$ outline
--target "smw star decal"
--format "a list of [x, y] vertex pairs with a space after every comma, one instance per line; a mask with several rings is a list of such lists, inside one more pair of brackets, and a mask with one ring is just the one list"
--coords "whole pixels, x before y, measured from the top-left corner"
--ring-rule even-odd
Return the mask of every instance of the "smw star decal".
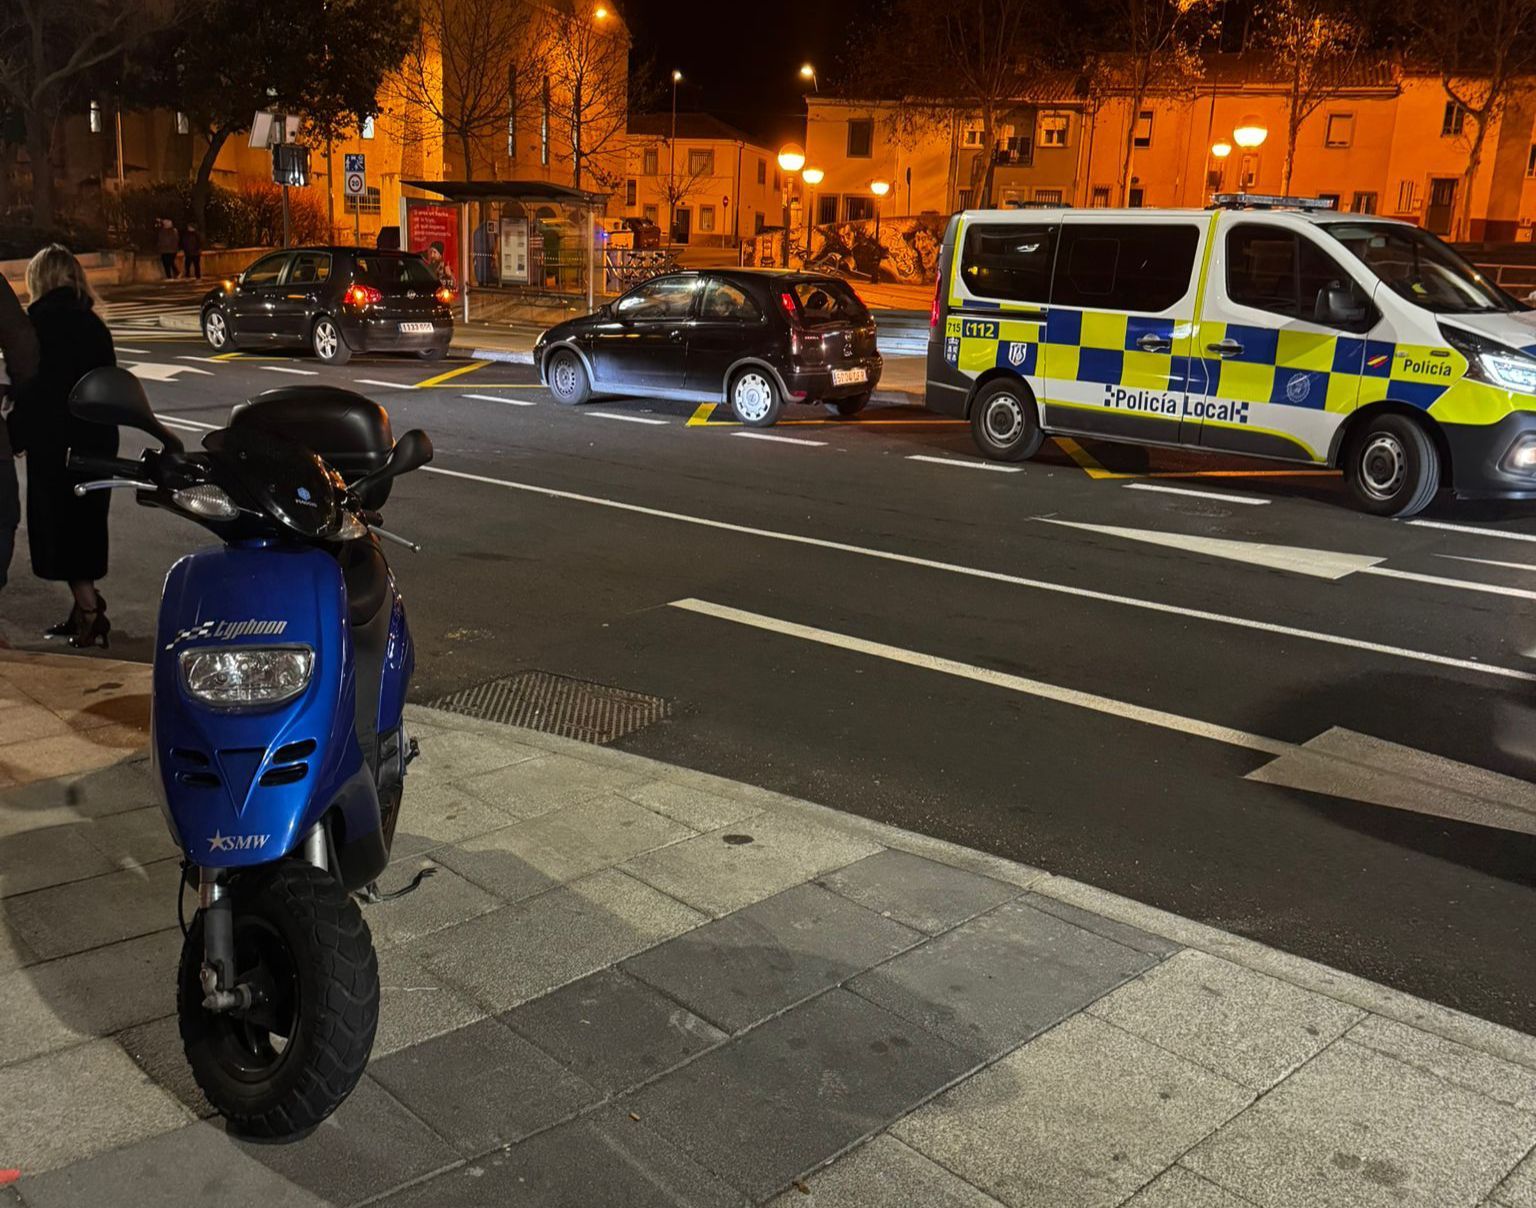
[[236, 835], [224, 836], [217, 831], [208, 840], [211, 851], [223, 852], [264, 848], [270, 836], [266, 834]]

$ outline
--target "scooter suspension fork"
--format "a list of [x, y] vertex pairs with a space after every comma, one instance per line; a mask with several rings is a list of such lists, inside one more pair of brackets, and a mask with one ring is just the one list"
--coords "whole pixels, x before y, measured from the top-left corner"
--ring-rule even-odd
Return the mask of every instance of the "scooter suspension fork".
[[204, 992], [203, 1007], [215, 1012], [246, 1008], [251, 1004], [249, 987], [235, 985], [236, 978], [233, 927], [233, 901], [215, 869], [199, 868], [199, 902], [204, 928], [204, 959], [200, 973], [201, 986]]

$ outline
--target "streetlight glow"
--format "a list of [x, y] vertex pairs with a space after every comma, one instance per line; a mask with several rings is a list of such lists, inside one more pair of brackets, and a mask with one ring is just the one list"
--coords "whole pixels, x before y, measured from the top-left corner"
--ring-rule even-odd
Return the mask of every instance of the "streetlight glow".
[[674, 84], [681, 82], [683, 78], [682, 73], [678, 70], [674, 69], [671, 74], [671, 79]]
[[1231, 144], [1223, 140], [1215, 143], [1211, 146], [1210, 150], [1211, 156], [1218, 160], [1223, 160], [1229, 156], [1233, 149]]
[[1267, 139], [1268, 130], [1256, 115], [1246, 115], [1233, 132], [1233, 139], [1239, 147], [1246, 149], [1258, 148]]
[[804, 166], [806, 158], [804, 150], [797, 143], [788, 143], [781, 148], [777, 156], [778, 165], [785, 173], [796, 173]]
[[878, 179], [871, 182], [869, 186], [871, 193], [877, 197], [883, 197], [889, 193], [891, 186], [889, 182], [882, 179]]
[[594, 18], [600, 21], [604, 20], [610, 15], [609, 10], [605, 7], [599, 4], [594, 11]]
[[802, 172], [802, 178], [808, 185], [813, 186], [819, 185], [824, 180], [824, 173], [822, 169], [815, 167], [806, 167]]

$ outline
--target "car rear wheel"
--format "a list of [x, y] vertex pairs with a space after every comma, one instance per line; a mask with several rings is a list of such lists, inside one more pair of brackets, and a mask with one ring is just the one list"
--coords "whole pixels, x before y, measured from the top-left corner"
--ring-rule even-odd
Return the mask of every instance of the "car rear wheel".
[[866, 391], [858, 394], [830, 401], [826, 404], [839, 415], [845, 417], [851, 417], [861, 412], [867, 405], [871, 398], [872, 392]]
[[547, 384], [556, 402], [565, 405], [577, 405], [587, 402], [591, 396], [591, 385], [585, 366], [576, 354], [568, 350], [556, 351], [550, 360], [546, 372]]
[[764, 369], [750, 367], [740, 372], [732, 381], [729, 396], [730, 405], [737, 420], [745, 425], [755, 427], [769, 427], [776, 423], [782, 411], [783, 401], [772, 376]]
[[430, 348], [422, 349], [417, 351], [418, 358], [425, 361], [434, 361], [442, 359], [445, 355], [447, 350], [446, 346], [438, 346]]
[[1359, 507], [1371, 513], [1387, 517], [1410, 517], [1429, 505], [1440, 486], [1441, 470], [1439, 455], [1431, 436], [1422, 425], [1405, 415], [1387, 414], [1372, 419], [1351, 441], [1343, 468], [1348, 485]]
[[212, 307], [204, 313], [202, 324], [205, 338], [210, 347], [219, 352], [230, 351], [236, 348], [232, 330], [225, 314], [219, 307]]
[[984, 386], [973, 401], [971, 423], [973, 438], [980, 451], [991, 460], [1020, 461], [1032, 457], [1039, 451], [1044, 439], [1033, 398], [1023, 384], [1009, 379], [1001, 379]]
[[351, 351], [346, 342], [337, 323], [331, 316], [323, 315], [316, 320], [312, 330], [311, 343], [315, 356], [324, 363], [336, 365], [346, 365], [351, 357]]

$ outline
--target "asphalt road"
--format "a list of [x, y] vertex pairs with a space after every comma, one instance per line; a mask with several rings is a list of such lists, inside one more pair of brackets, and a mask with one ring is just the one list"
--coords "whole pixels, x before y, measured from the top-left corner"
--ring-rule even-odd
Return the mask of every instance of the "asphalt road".
[[[438, 450], [433, 467], [398, 483], [385, 523], [424, 544], [421, 555], [390, 549], [419, 647], [416, 700], [523, 669], [539, 669], [667, 697], [674, 716], [622, 740], [625, 747], [1020, 859], [1515, 1026], [1536, 1032], [1536, 875], [1536, 509], [1442, 503], [1412, 525], [1354, 513], [1334, 475], [1279, 476], [1267, 465], [1101, 446], [1053, 448], [1013, 473], [977, 461], [965, 428], [915, 408], [876, 407], [850, 423], [805, 408], [761, 438], [680, 403], [610, 400], [571, 410], [553, 405], [526, 367], [363, 358], [333, 370], [302, 357], [215, 359], [196, 341], [127, 333], [118, 340], [161, 413], [195, 433], [257, 390], [304, 382], [350, 384], [387, 405], [396, 429], [427, 428]], [[159, 583], [172, 559], [205, 540], [198, 528], [118, 499], [113, 509], [112, 654], [147, 659]], [[28, 582], [21, 554], [3, 603], [7, 631], [21, 644], [67, 609], [63, 590]]]

